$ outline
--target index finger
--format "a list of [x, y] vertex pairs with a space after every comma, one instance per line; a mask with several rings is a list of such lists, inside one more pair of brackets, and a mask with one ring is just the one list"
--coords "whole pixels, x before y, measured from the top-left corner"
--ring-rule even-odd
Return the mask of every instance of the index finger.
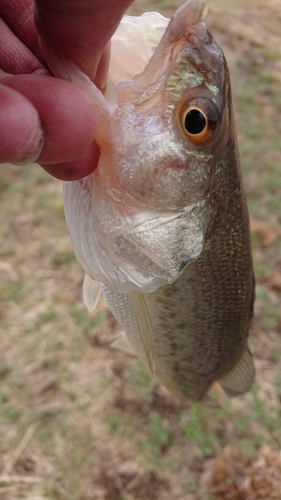
[[0, 5], [0, 16], [15, 35], [27, 47], [43, 64], [44, 62], [38, 42], [38, 35], [34, 20], [34, 0], [1, 0]]
[[80, 68], [84, 72], [94, 81], [97, 69], [104, 49], [118, 25], [124, 13], [133, 0], [36, 0], [36, 12], [35, 16], [37, 28], [44, 42], [57, 52], [76, 63]]

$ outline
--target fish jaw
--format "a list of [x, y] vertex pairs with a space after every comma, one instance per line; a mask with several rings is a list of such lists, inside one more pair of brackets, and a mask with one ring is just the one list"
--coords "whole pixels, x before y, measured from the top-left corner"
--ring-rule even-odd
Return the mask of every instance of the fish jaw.
[[161, 84], [161, 80], [165, 74], [170, 64], [171, 55], [178, 53], [183, 45], [187, 45], [190, 36], [192, 41], [192, 34], [194, 29], [201, 31], [201, 38], [206, 39], [206, 27], [202, 22], [207, 12], [206, 4], [204, 0], [189, 0], [182, 5], [174, 14], [159, 44], [144, 70], [144, 71], [137, 75], [129, 82], [122, 83], [117, 90], [117, 99], [120, 106], [124, 102], [132, 102], [139, 98], [139, 94], [148, 89], [148, 97], [158, 89]]

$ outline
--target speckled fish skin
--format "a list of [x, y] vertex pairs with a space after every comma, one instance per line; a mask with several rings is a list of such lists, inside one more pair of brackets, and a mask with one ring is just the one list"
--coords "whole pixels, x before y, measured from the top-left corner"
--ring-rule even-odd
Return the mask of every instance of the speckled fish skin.
[[[234, 176], [236, 188], [226, 202], [227, 213], [224, 206], [221, 214], [219, 206], [202, 253], [197, 261], [189, 265], [174, 284], [165, 286], [152, 293], [144, 295], [152, 321], [156, 354], [155, 361], [155, 372], [159, 379], [170, 392], [181, 399], [199, 400], [204, 396], [214, 381], [221, 379], [237, 366], [246, 349], [249, 326], [253, 311], [254, 291], [254, 282], [250, 246], [247, 210], [245, 199], [241, 192], [240, 178], [235, 174], [237, 157], [230, 144]], [[104, 291], [109, 305], [138, 352], [142, 349], [134, 339], [135, 324], [136, 320], [126, 295], [116, 294], [104, 286]], [[242, 383], [234, 376], [233, 384], [222, 384], [229, 396], [239, 395], [249, 390], [253, 380], [254, 371], [252, 366], [245, 366]], [[248, 358], [247, 365], [252, 362]]]
[[[84, 196], [76, 199], [77, 207], [66, 213], [77, 256], [90, 277], [104, 283], [102, 287], [111, 310], [121, 324], [134, 351], [153, 370], [160, 381], [179, 399], [201, 400], [214, 381], [219, 381], [229, 396], [236, 396], [249, 390], [254, 378], [254, 367], [247, 342], [250, 321], [253, 313], [254, 281], [248, 213], [241, 173], [231, 96], [229, 73], [223, 53], [202, 22], [204, 0], [189, 0], [175, 14], [156, 52], [143, 72], [131, 81], [120, 84], [117, 90], [118, 108], [111, 114], [107, 144], [100, 143], [102, 153], [98, 171], [91, 179], [79, 182]], [[106, 265], [104, 275], [94, 272], [90, 259], [85, 252], [91, 249], [90, 235], [100, 228], [104, 228], [109, 247], [120, 258], [120, 269], [116, 268], [110, 281], [110, 266], [115, 270], [115, 263]], [[181, 118], [183, 111], [191, 102], [193, 107], [205, 110], [209, 125], [215, 124], [208, 137], [198, 143], [185, 134]], [[124, 213], [130, 229], [111, 238], [112, 227], [119, 227]], [[75, 241], [73, 226], [80, 220], [86, 226]], [[92, 205], [87, 208], [86, 215], [76, 215], [90, 196]], [[142, 314], [147, 317], [148, 341], [141, 326]], [[131, 281], [127, 277], [127, 269], [135, 267], [137, 271]], [[75, 195], [72, 184], [66, 197], [66, 202]], [[102, 258], [108, 251], [108, 247], [102, 239]], [[149, 224], [145, 225], [139, 215], [147, 215]], [[92, 225], [91, 212], [98, 220], [97, 226]], [[87, 240], [82, 246], [79, 240], [85, 232]], [[163, 219], [171, 216], [169, 224]]]

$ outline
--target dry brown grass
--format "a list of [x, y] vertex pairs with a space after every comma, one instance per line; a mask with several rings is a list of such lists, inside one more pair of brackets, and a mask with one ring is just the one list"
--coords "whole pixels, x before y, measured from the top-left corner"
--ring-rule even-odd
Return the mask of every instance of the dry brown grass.
[[[0, 240], [0, 310], [1, 326], [0, 379], [0, 496], [1, 500], [245, 500], [268, 500], [281, 498], [281, 413], [280, 409], [281, 389], [281, 153], [280, 45], [281, 9], [279, 0], [211, 0], [208, 24], [225, 51], [231, 68], [240, 142], [252, 223], [253, 242], [257, 279], [257, 301], [251, 341], [257, 368], [257, 382], [251, 393], [233, 401], [228, 401], [218, 388], [213, 388], [212, 398], [201, 405], [181, 405], [162, 390], [134, 358], [111, 349], [110, 342], [119, 328], [103, 301], [93, 317], [89, 316], [81, 300], [82, 272], [73, 255], [63, 216], [60, 182], [48, 177], [37, 165], [21, 168], [2, 165], [0, 175], [1, 213]], [[134, 6], [135, 12], [152, 9], [170, 16], [180, 2], [138, 0]]]

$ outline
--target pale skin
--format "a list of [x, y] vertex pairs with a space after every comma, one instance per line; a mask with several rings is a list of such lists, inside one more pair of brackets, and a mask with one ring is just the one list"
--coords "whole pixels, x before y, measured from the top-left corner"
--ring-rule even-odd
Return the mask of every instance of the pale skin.
[[41, 37], [42, 43], [76, 63], [95, 83], [101, 89], [105, 88], [110, 50], [109, 41], [111, 37], [132, 0], [0, 0], [0, 163], [9, 162], [28, 163], [29, 159], [36, 160], [53, 176], [63, 180], [72, 180], [84, 177], [95, 169], [98, 162], [99, 150], [94, 140], [98, 124], [95, 109], [89, 96], [84, 91], [70, 83], [54, 77], [50, 72], [44, 58], [38, 39], [38, 32]]

